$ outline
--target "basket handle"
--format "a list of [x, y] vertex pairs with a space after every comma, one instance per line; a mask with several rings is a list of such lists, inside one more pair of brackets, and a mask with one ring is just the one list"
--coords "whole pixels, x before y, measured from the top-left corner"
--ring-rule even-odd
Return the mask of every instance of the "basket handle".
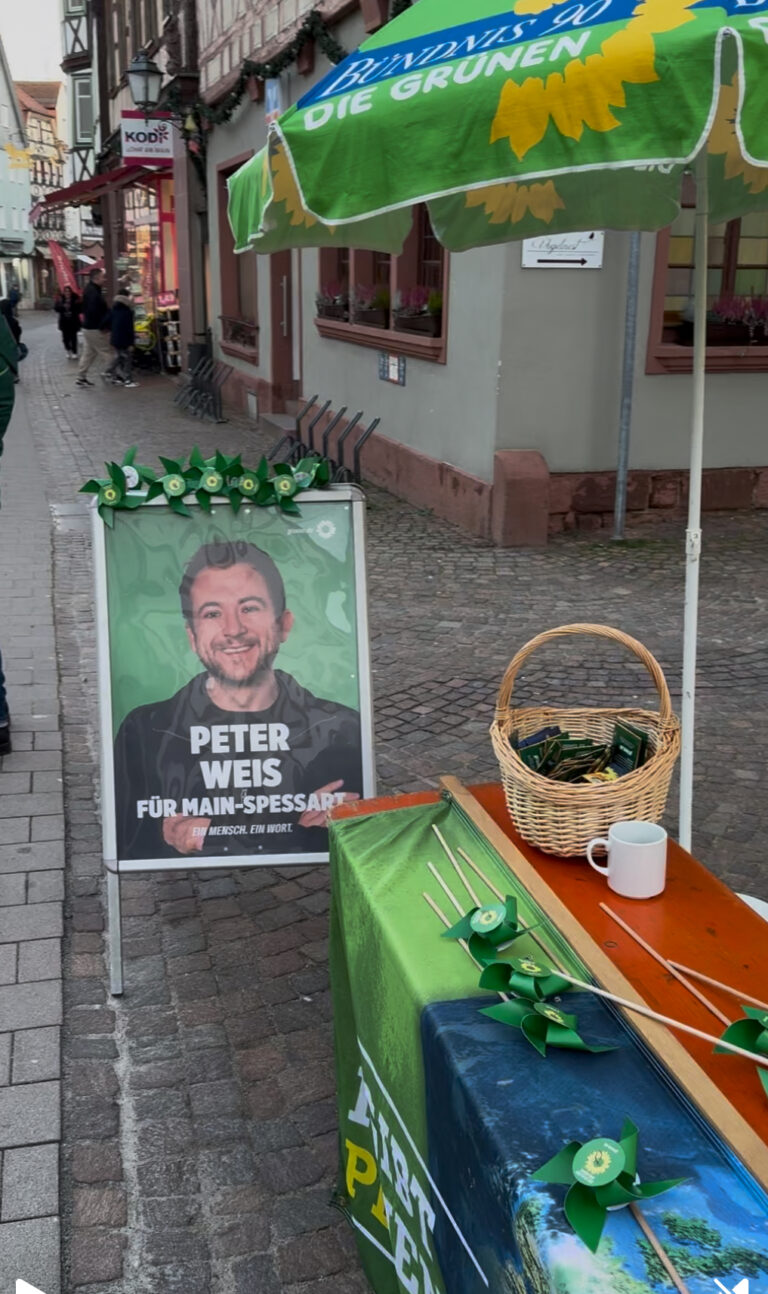
[[578, 635], [589, 634], [617, 642], [635, 654], [648, 671], [658, 691], [660, 703], [659, 711], [661, 722], [668, 722], [672, 715], [670, 695], [662, 669], [653, 655], [637, 640], [620, 630], [604, 625], [585, 623], [576, 623], [558, 627], [541, 633], [533, 638], [517, 652], [508, 666], [499, 689], [496, 708], [497, 720], [507, 716], [514, 682], [521, 667], [531, 654], [542, 645], [557, 638]]

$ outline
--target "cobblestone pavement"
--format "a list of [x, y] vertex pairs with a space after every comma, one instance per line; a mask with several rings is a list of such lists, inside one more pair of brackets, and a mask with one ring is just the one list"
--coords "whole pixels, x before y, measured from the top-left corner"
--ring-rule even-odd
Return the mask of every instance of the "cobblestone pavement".
[[[96, 737], [97, 692], [89, 537], [76, 489], [104, 461], [138, 440], [143, 458], [185, 452], [197, 439], [204, 450], [259, 450], [269, 441], [250, 424], [200, 425], [175, 411], [166, 379], [146, 377], [137, 390], [78, 391], [50, 319], [30, 320], [24, 396], [53, 515], [56, 627], [64, 744], [66, 845], [63, 1232], [65, 1290], [101, 1294], [361, 1294], [366, 1288], [346, 1229], [328, 1204], [336, 1157], [326, 917], [329, 900], [326, 869], [261, 869], [130, 878], [124, 885], [126, 996], [117, 1002], [107, 996], [104, 964]], [[496, 775], [487, 733], [498, 685], [510, 656], [534, 633], [560, 623], [589, 619], [619, 625], [645, 642], [662, 662], [678, 709], [683, 593], [682, 528], [645, 533], [623, 545], [564, 535], [539, 552], [499, 551], [374, 489], [369, 492], [369, 581], [379, 786], [394, 790], [432, 786], [443, 772], [471, 782]], [[766, 514], [705, 520], [694, 851], [735, 888], [768, 897], [768, 808], [757, 792], [768, 753]], [[521, 699], [611, 704], [653, 699], [642, 670], [620, 651], [587, 641], [547, 648], [530, 659], [514, 687]]]
[[60, 1038], [62, 1015], [62, 930], [64, 842], [62, 763], [52, 599], [52, 565], [49, 515], [24, 408], [15, 411], [0, 472], [3, 508], [0, 512], [0, 643], [13, 709], [13, 753], [0, 760], [0, 1124], [0, 1276], [25, 1278], [50, 1294], [59, 1294], [59, 1148], [61, 1119]]

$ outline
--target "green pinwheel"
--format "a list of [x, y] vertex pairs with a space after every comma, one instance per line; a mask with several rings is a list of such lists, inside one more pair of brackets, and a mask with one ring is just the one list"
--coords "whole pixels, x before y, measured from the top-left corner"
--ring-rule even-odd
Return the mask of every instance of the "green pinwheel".
[[582, 1039], [577, 1030], [577, 1016], [564, 1013], [548, 1002], [532, 1002], [519, 998], [480, 1009], [481, 1013], [504, 1024], [519, 1028], [528, 1041], [542, 1056], [546, 1056], [548, 1046], [597, 1054], [615, 1049], [610, 1046], [589, 1044]]
[[191, 452], [188, 462], [160, 457], [163, 472], [159, 474], [147, 466], [135, 464], [136, 445], [125, 454], [122, 464], [106, 463], [108, 478], [88, 480], [81, 488], [81, 492], [97, 494], [99, 514], [107, 525], [114, 526], [114, 511], [122, 509], [134, 509], [162, 497], [178, 515], [192, 516], [184, 498], [193, 493], [202, 511], [211, 512], [215, 496], [228, 500], [233, 512], [237, 513], [244, 500], [259, 506], [275, 505], [283, 512], [296, 515], [300, 511], [294, 496], [307, 489], [327, 487], [332, 479], [329, 461], [318, 457], [304, 458], [295, 467], [285, 462], [271, 466], [264, 456], [255, 470], [244, 467], [240, 455], [228, 456], [219, 451], [206, 458], [196, 445]]
[[110, 462], [105, 463], [108, 475], [106, 479], [93, 478], [83, 485], [80, 492], [96, 494], [99, 514], [108, 526], [114, 526], [114, 511], [118, 509], [132, 510], [141, 505], [144, 500], [144, 495], [130, 494], [141, 484], [147, 484], [154, 479], [154, 473], [147, 467], [133, 465], [136, 452], [135, 445], [127, 451], [121, 464]]
[[545, 965], [532, 957], [512, 958], [509, 962], [495, 960], [486, 964], [479, 981], [481, 987], [500, 992], [507, 992], [528, 1000], [529, 1007], [534, 1001], [541, 1001], [565, 991], [570, 987], [569, 982], [560, 976], [553, 967]]
[[620, 1207], [658, 1195], [680, 1184], [684, 1178], [641, 1184], [637, 1174], [638, 1129], [631, 1120], [625, 1119], [618, 1142], [603, 1136], [583, 1143], [572, 1141], [531, 1175], [535, 1180], [568, 1186], [564, 1207], [566, 1216], [571, 1226], [592, 1252], [597, 1250], [609, 1209]]
[[507, 896], [504, 901], [472, 908], [455, 924], [443, 932], [442, 938], [467, 941], [472, 956], [484, 967], [495, 961], [499, 947], [518, 938], [527, 932], [528, 927], [521, 924], [518, 917], [517, 902], [513, 896]]
[[[758, 1007], [742, 1005], [742, 1010], [747, 1018], [731, 1023], [721, 1036], [722, 1041], [735, 1045], [761, 1056], [768, 1057], [768, 1012]], [[768, 1069], [761, 1065], [757, 1067], [758, 1076], [765, 1092], [768, 1096]], [[727, 1049], [718, 1046], [714, 1049], [716, 1053], [725, 1053]]]

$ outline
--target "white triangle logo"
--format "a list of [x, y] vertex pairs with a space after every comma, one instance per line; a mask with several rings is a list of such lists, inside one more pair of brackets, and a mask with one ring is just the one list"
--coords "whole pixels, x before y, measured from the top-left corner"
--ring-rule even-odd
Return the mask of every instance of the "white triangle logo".
[[749, 1294], [749, 1282], [747, 1278], [743, 1278], [734, 1288], [732, 1294]]
[[34, 1287], [24, 1280], [16, 1280], [15, 1294], [44, 1294], [38, 1288]]

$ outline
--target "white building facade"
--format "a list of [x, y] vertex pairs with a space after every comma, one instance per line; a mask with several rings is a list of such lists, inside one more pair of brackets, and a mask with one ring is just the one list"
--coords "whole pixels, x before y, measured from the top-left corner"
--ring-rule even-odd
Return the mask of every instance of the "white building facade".
[[22, 119], [4, 49], [0, 37], [0, 295], [5, 296], [12, 286], [18, 286], [24, 298], [29, 298], [31, 287], [30, 263], [29, 258], [34, 243], [29, 218], [31, 198], [28, 147]]
[[[251, 251], [235, 258], [226, 217], [227, 176], [263, 146], [267, 133], [266, 110], [273, 95], [255, 82], [230, 119], [209, 131], [207, 146], [210, 229], [210, 312], [217, 356], [233, 366], [229, 395], [241, 408], [269, 416], [312, 394], [382, 420], [364, 450], [362, 473], [408, 499], [499, 543], [545, 542], [548, 533], [574, 528], [596, 531], [612, 527], [618, 433], [629, 234], [607, 233], [599, 268], [526, 267], [520, 242], [448, 256], [434, 241], [425, 211], [418, 211], [402, 256], [308, 250], [259, 257]], [[684, 514], [689, 447], [692, 352], [689, 306], [692, 293], [693, 209], [684, 190], [680, 215], [670, 229], [642, 236], [628, 508], [634, 519]], [[768, 385], [768, 333], [745, 338], [737, 328], [708, 327], [704, 508], [768, 508], [768, 446], [764, 432]], [[225, 97], [245, 58], [268, 60], [293, 38], [309, 5], [273, 0], [198, 0], [202, 94], [214, 106]], [[768, 214], [761, 213], [710, 230], [709, 306], [734, 295], [768, 299]], [[349, 51], [386, 20], [388, 5], [378, 0], [359, 0], [359, 5], [326, 3], [322, 11], [336, 38]], [[326, 58], [314, 48], [291, 66], [279, 83], [283, 110], [330, 69]], [[401, 314], [402, 299], [413, 293], [432, 296], [440, 308], [420, 333]]]

